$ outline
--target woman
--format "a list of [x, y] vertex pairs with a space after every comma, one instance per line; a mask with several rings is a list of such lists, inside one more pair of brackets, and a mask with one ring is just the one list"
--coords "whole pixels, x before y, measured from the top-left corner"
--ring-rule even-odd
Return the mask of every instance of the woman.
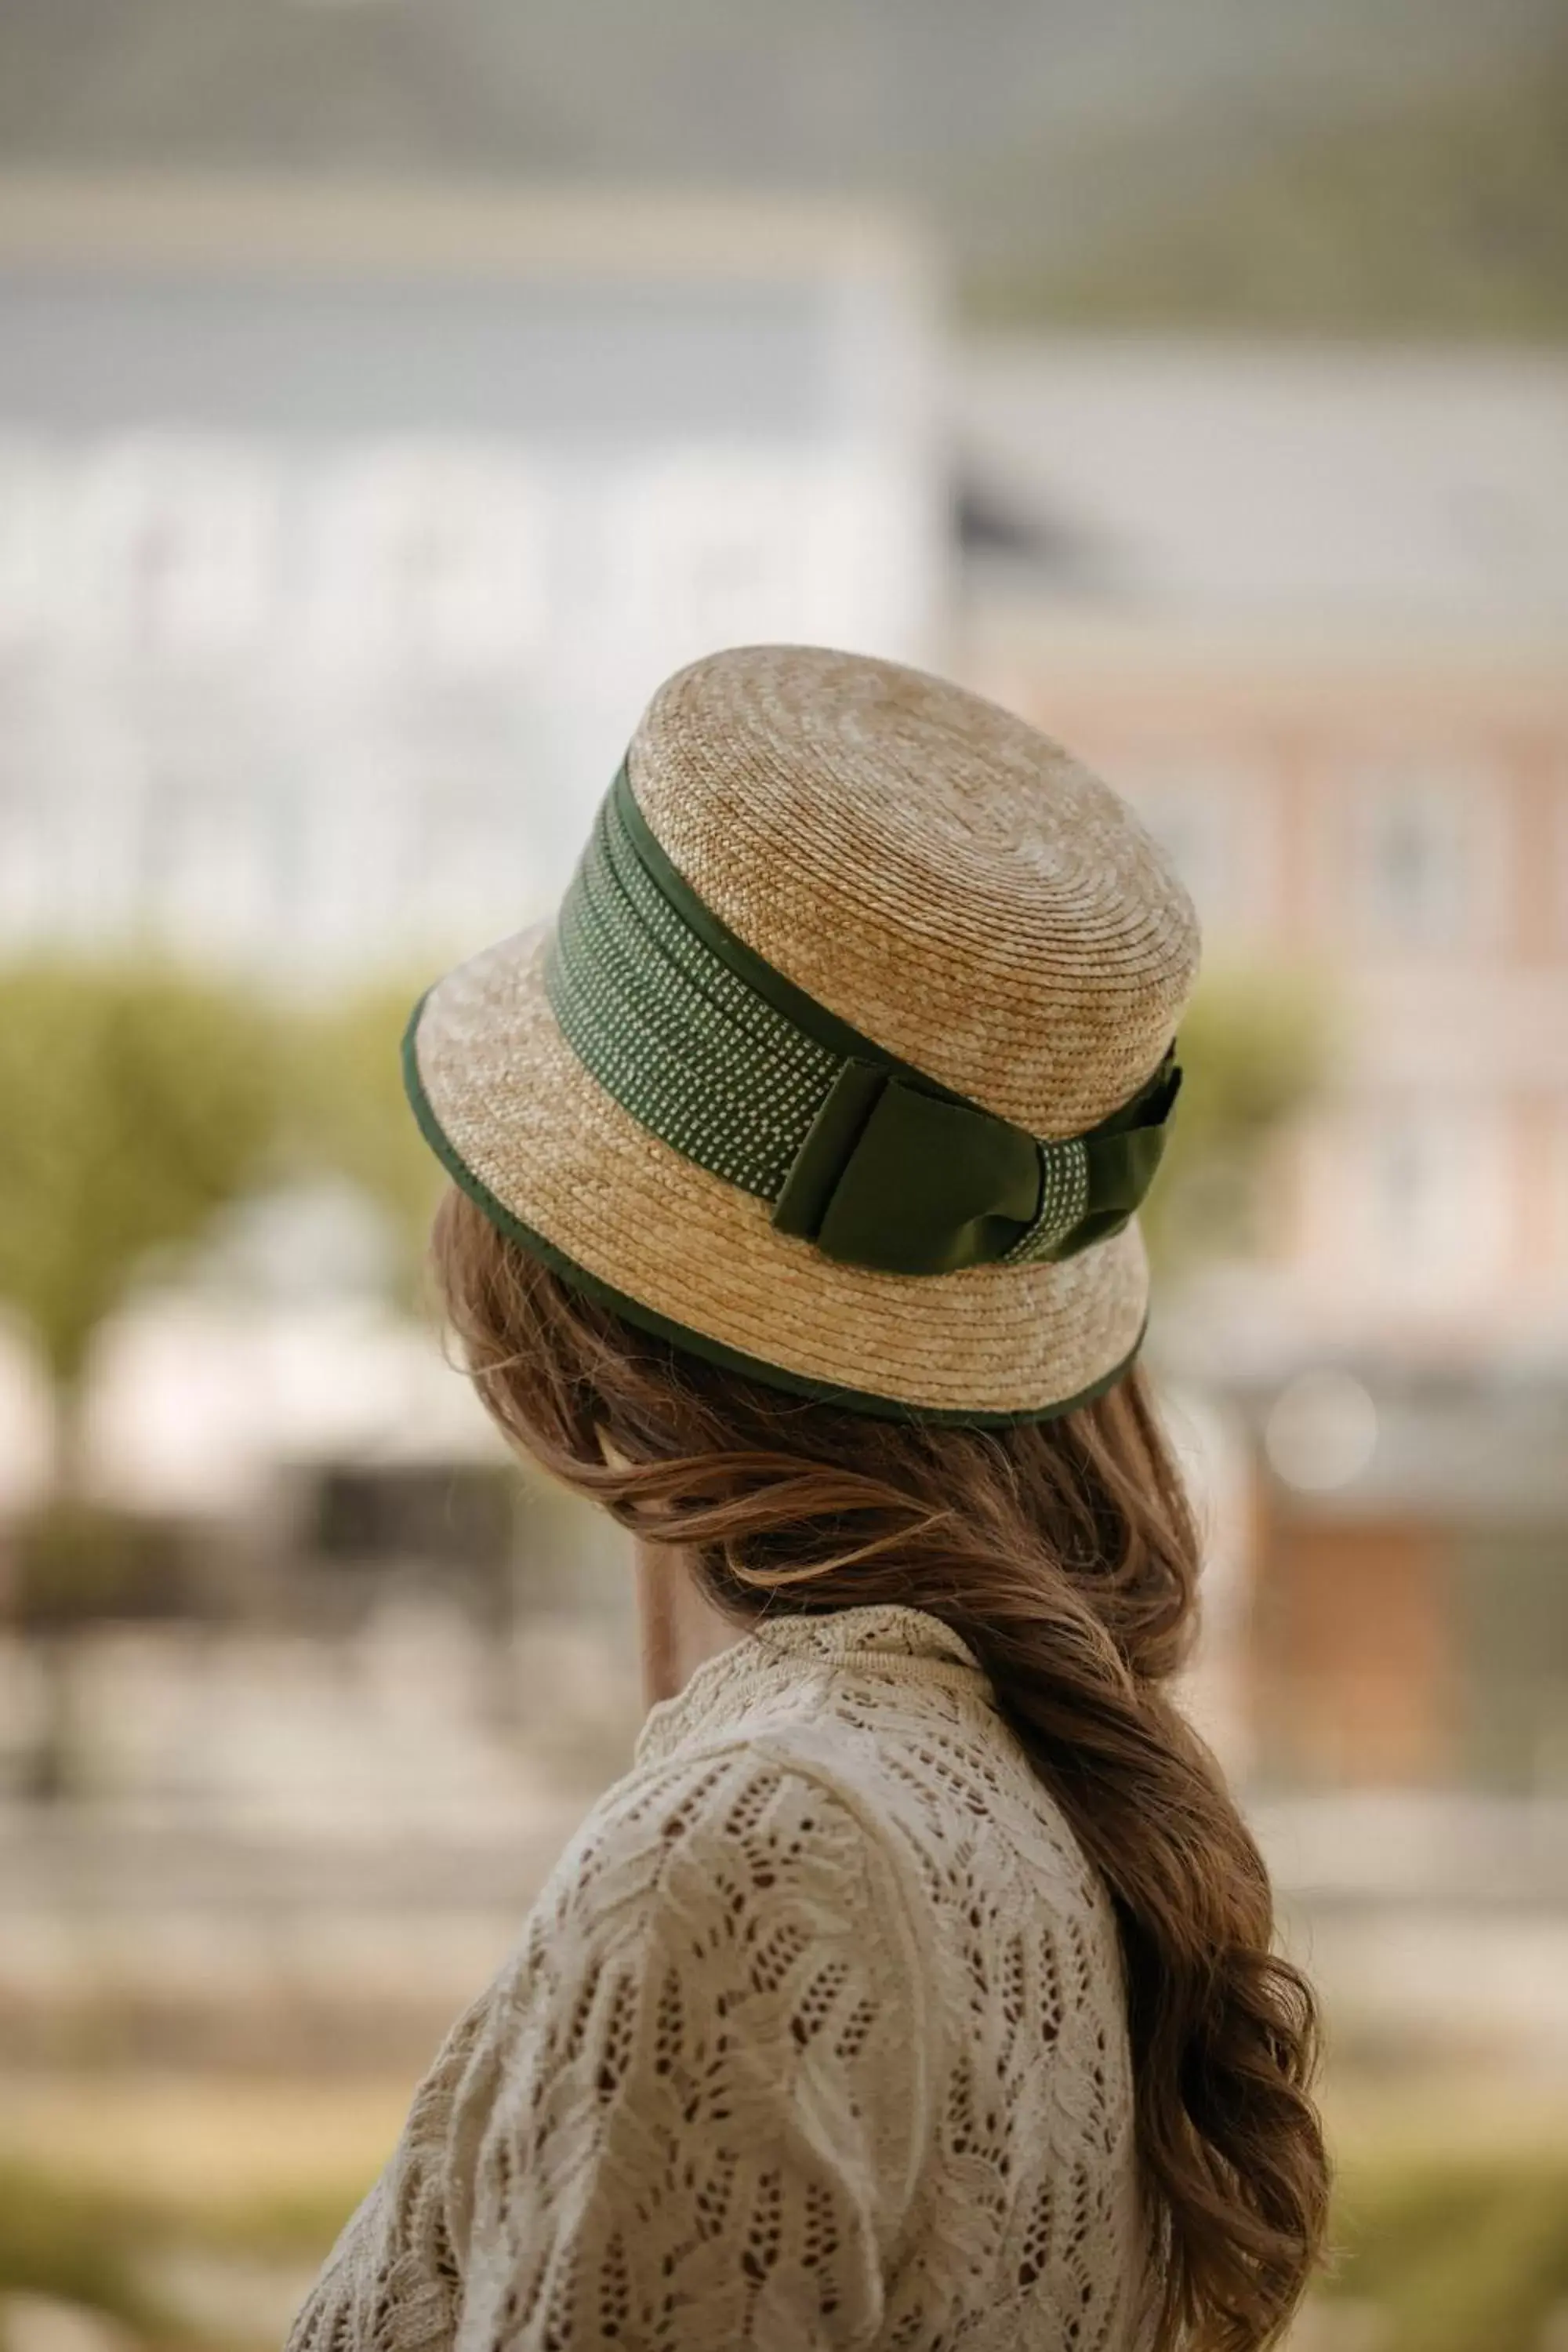
[[510, 1441], [632, 1531], [651, 1706], [631, 1772], [597, 1804], [545, 1887], [511, 1958], [448, 2039], [384, 2179], [349, 2226], [295, 2332], [299, 2352], [372, 2347], [785, 2348], [1259, 2347], [1285, 2326], [1314, 2264], [1323, 2225], [1325, 2157], [1309, 2092], [1316, 2021], [1303, 1980], [1276, 1955], [1267, 1874], [1216, 1769], [1168, 1695], [1191, 1631], [1199, 1548], [1138, 1370], [1148, 1278], [1135, 1220], [1179, 1088], [1172, 1042], [1197, 957], [1191, 907], [1128, 810], [1055, 745], [971, 695], [891, 665], [790, 647], [722, 653], [670, 680], [647, 712], [554, 927], [503, 943], [439, 983], [415, 1015], [405, 1061], [416, 1114], [455, 1181], [437, 1223], [437, 1264], [478, 1391]]

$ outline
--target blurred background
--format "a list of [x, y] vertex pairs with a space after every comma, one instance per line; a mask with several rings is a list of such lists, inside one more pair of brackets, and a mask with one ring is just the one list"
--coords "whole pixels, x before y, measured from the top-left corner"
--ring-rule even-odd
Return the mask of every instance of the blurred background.
[[1290, 1944], [1326, 1991], [1341, 2262], [1293, 2339], [1317, 2352], [1564, 2352], [1568, 2326], [1568, 28], [1557, 1], [894, 0], [4, 0], [0, 34], [0, 2329], [5, 2352], [248, 2352], [279, 2338], [322, 2252], [384, 2158], [443, 2028], [501, 1961], [543, 1868], [629, 1751], [639, 1713], [627, 1578], [616, 1539], [505, 1465], [440, 1347], [416, 1271], [436, 1178], [401, 1108], [395, 1046], [409, 1002], [443, 962], [532, 919], [556, 894], [645, 696], [674, 664], [726, 641], [820, 640], [932, 665], [1016, 708], [1091, 761], [1145, 811], [1201, 904], [1209, 969], [1184, 1036], [1190, 1091], [1152, 1220], [1163, 1277], [1152, 1358], [1210, 1528], [1207, 1621], [1191, 1701], [1240, 1783], [1279, 1881]]

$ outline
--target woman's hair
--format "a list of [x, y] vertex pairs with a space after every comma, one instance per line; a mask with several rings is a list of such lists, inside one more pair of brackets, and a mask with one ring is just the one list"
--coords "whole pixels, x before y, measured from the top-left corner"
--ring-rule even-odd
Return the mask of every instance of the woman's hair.
[[924, 1608], [963, 1637], [986, 1671], [1005, 1716], [1110, 1889], [1124, 1955], [1139, 2153], [1163, 2225], [1164, 2289], [1159, 2344], [1253, 2352], [1280, 2333], [1315, 2267], [1325, 2227], [1328, 2164], [1310, 2090], [1318, 2024], [1310, 1987], [1275, 1951], [1272, 1900], [1265, 1866], [1214, 1761], [1168, 1693], [1194, 1634], [1199, 1542], [1181, 1483], [1136, 1370], [1097, 1401], [1055, 1420], [986, 1430], [868, 1418], [746, 1380], [640, 1331], [566, 1285], [452, 1191], [437, 1216], [434, 1259], [449, 1315], [483, 1403], [516, 1446], [647, 1541], [683, 1548], [710, 1600], [738, 1622], [769, 1612], [895, 1602]]

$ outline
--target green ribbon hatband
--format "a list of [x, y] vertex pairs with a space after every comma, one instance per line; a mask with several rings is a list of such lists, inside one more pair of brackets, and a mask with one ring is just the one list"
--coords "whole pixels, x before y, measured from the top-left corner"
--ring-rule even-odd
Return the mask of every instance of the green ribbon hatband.
[[1099, 1127], [1075, 1139], [1043, 1140], [937, 1083], [839, 1020], [747, 947], [705, 906], [652, 835], [622, 766], [562, 908], [544, 971], [550, 1001], [566, 1038], [584, 1065], [636, 1120], [698, 1165], [771, 1202], [773, 1225], [842, 1262], [899, 1275], [938, 1275], [985, 1265], [1064, 1259], [1121, 1228], [1141, 1202], [1158, 1166], [1181, 1077], [1171, 1051], [1139, 1094]]

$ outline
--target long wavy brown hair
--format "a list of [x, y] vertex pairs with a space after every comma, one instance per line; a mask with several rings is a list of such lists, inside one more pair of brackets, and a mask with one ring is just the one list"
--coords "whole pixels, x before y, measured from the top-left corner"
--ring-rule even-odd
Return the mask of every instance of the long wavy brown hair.
[[1315, 2000], [1302, 1976], [1275, 1952], [1272, 1897], [1265, 1866], [1211, 1756], [1169, 1693], [1194, 1635], [1200, 1545], [1182, 1484], [1136, 1370], [1097, 1401], [1052, 1422], [980, 1429], [871, 1419], [735, 1376], [639, 1330], [566, 1285], [453, 1190], [437, 1213], [433, 1257], [448, 1313], [480, 1397], [505, 1434], [545, 1471], [602, 1506], [643, 1541], [680, 1548], [711, 1601], [740, 1624], [767, 1611], [896, 1602], [928, 1610], [965, 1640], [987, 1672], [1005, 1717], [1110, 1891], [1123, 1949], [1141, 2162], [1163, 2227], [1160, 2351], [1253, 2352], [1279, 2336], [1313, 2272], [1324, 2234], [1329, 2168], [1310, 2091], [1318, 2039]]

